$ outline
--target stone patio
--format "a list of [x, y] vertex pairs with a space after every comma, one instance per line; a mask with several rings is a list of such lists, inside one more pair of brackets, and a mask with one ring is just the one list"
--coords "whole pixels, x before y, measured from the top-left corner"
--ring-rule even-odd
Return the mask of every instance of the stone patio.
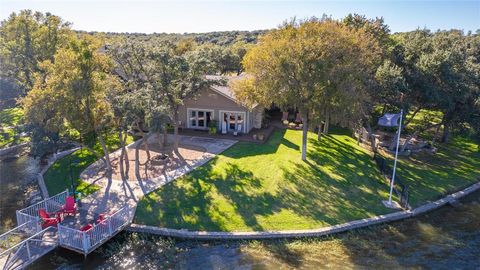
[[[141, 149], [140, 161], [143, 165], [141, 167], [141, 179], [135, 177], [134, 161], [135, 143], [128, 146], [130, 165], [129, 181], [122, 181], [118, 169], [118, 158], [120, 154], [120, 149], [111, 154], [111, 158], [114, 162], [114, 174], [110, 177], [105, 176], [105, 171], [103, 167], [102, 161], [97, 161], [82, 172], [81, 177], [83, 181], [100, 186], [100, 190], [82, 199], [79, 206], [80, 214], [72, 226], [78, 227], [77, 223], [85, 225], [91, 222], [101, 213], [111, 213], [120, 208], [127, 203], [134, 208], [140, 198], [169, 182], [185, 174], [207, 162], [216, 155], [222, 152], [237, 142], [234, 140], [188, 136], [180, 136], [180, 141], [179, 154], [169, 153], [170, 163], [164, 166], [153, 166], [145, 162], [146, 160], [146, 154], [145, 149]], [[149, 142], [149, 147], [152, 156], [161, 153], [162, 149], [159, 145], [154, 143], [156, 141], [153, 137]], [[171, 143], [174, 140], [170, 134], [167, 140]]]

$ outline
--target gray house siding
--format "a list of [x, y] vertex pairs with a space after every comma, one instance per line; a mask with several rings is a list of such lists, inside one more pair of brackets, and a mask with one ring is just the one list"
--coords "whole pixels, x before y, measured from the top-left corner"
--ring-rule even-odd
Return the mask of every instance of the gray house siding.
[[[255, 120], [258, 116], [257, 113], [252, 113], [245, 107], [237, 103], [231, 99], [211, 89], [206, 89], [199, 92], [197, 96], [186, 100], [179, 110], [180, 124], [181, 128], [192, 128], [189, 123], [190, 117], [189, 113], [193, 110], [202, 110], [212, 112], [213, 120], [217, 120], [218, 126], [218, 130], [220, 131], [222, 127], [222, 121], [221, 117], [223, 112], [236, 112], [243, 113], [244, 118], [243, 121], [245, 124], [242, 128], [242, 132], [247, 133], [253, 128], [255, 127]], [[202, 127], [192, 127], [196, 129], [202, 129]]]

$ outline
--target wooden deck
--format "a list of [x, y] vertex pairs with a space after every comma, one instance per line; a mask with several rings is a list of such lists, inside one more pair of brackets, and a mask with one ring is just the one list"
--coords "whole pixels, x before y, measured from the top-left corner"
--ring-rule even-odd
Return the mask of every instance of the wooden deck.
[[[50, 212], [57, 212], [65, 203], [65, 199], [68, 195], [67, 190], [61, 193], [21, 210], [17, 210], [17, 227], [1, 235], [0, 236], [0, 270], [22, 269], [29, 265], [42, 256], [59, 246], [84, 254], [85, 256], [113, 237], [131, 223], [134, 213], [134, 209], [127, 205], [112, 213], [106, 215], [104, 220], [100, 222], [95, 222], [98, 217], [98, 213], [93, 213], [80, 208], [75, 216], [69, 217], [65, 217], [57, 227], [49, 227], [42, 230], [40, 220], [38, 213], [38, 209], [45, 209]], [[81, 231], [80, 228], [87, 224], [91, 224], [92, 228], [86, 231]]]

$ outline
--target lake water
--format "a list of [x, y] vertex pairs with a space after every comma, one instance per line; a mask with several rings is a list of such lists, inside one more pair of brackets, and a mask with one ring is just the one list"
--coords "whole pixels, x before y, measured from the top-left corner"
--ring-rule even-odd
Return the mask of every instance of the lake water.
[[[185, 241], [125, 232], [120, 234], [87, 257], [59, 248], [40, 259], [28, 268], [33, 269], [215, 269], [290, 269], [294, 268], [311, 269], [327, 268], [344, 269], [480, 269], [480, 192], [475, 192], [454, 206], [448, 206], [423, 216], [387, 225], [382, 225], [329, 237], [315, 239], [263, 241], [231, 241], [227, 242], [209, 241]], [[39, 168], [36, 160], [26, 156], [13, 161], [0, 163], [1, 204], [0, 209], [2, 224], [9, 225], [15, 218], [14, 210], [23, 207], [25, 186], [32, 182]]]
[[22, 149], [10, 154], [9, 156], [22, 154], [19, 158], [15, 159], [0, 161], [0, 231], [13, 228], [16, 224], [16, 219], [15, 210], [25, 207], [27, 203], [25, 194], [30, 190], [37, 190], [36, 185], [36, 176], [40, 170], [39, 161], [23, 153], [24, 149]]

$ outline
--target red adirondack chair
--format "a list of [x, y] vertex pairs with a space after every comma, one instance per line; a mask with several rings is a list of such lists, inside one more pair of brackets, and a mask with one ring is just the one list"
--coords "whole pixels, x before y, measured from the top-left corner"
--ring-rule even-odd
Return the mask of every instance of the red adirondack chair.
[[88, 224], [86, 225], [81, 228], [80, 227], [80, 231], [88, 231], [93, 228], [93, 224]]
[[97, 220], [96, 219], [96, 224], [104, 223], [104, 222], [106, 219], [106, 214], [99, 214]]
[[48, 227], [52, 226], [56, 227], [60, 221], [61, 221], [59, 217], [50, 217], [52, 216], [48, 214], [45, 209], [39, 209], [39, 215], [43, 222], [42, 223], [42, 228], [44, 229]]
[[68, 196], [66, 199], [65, 205], [62, 207], [61, 212], [66, 215], [71, 215], [75, 216], [77, 208], [74, 198], [72, 196]]

